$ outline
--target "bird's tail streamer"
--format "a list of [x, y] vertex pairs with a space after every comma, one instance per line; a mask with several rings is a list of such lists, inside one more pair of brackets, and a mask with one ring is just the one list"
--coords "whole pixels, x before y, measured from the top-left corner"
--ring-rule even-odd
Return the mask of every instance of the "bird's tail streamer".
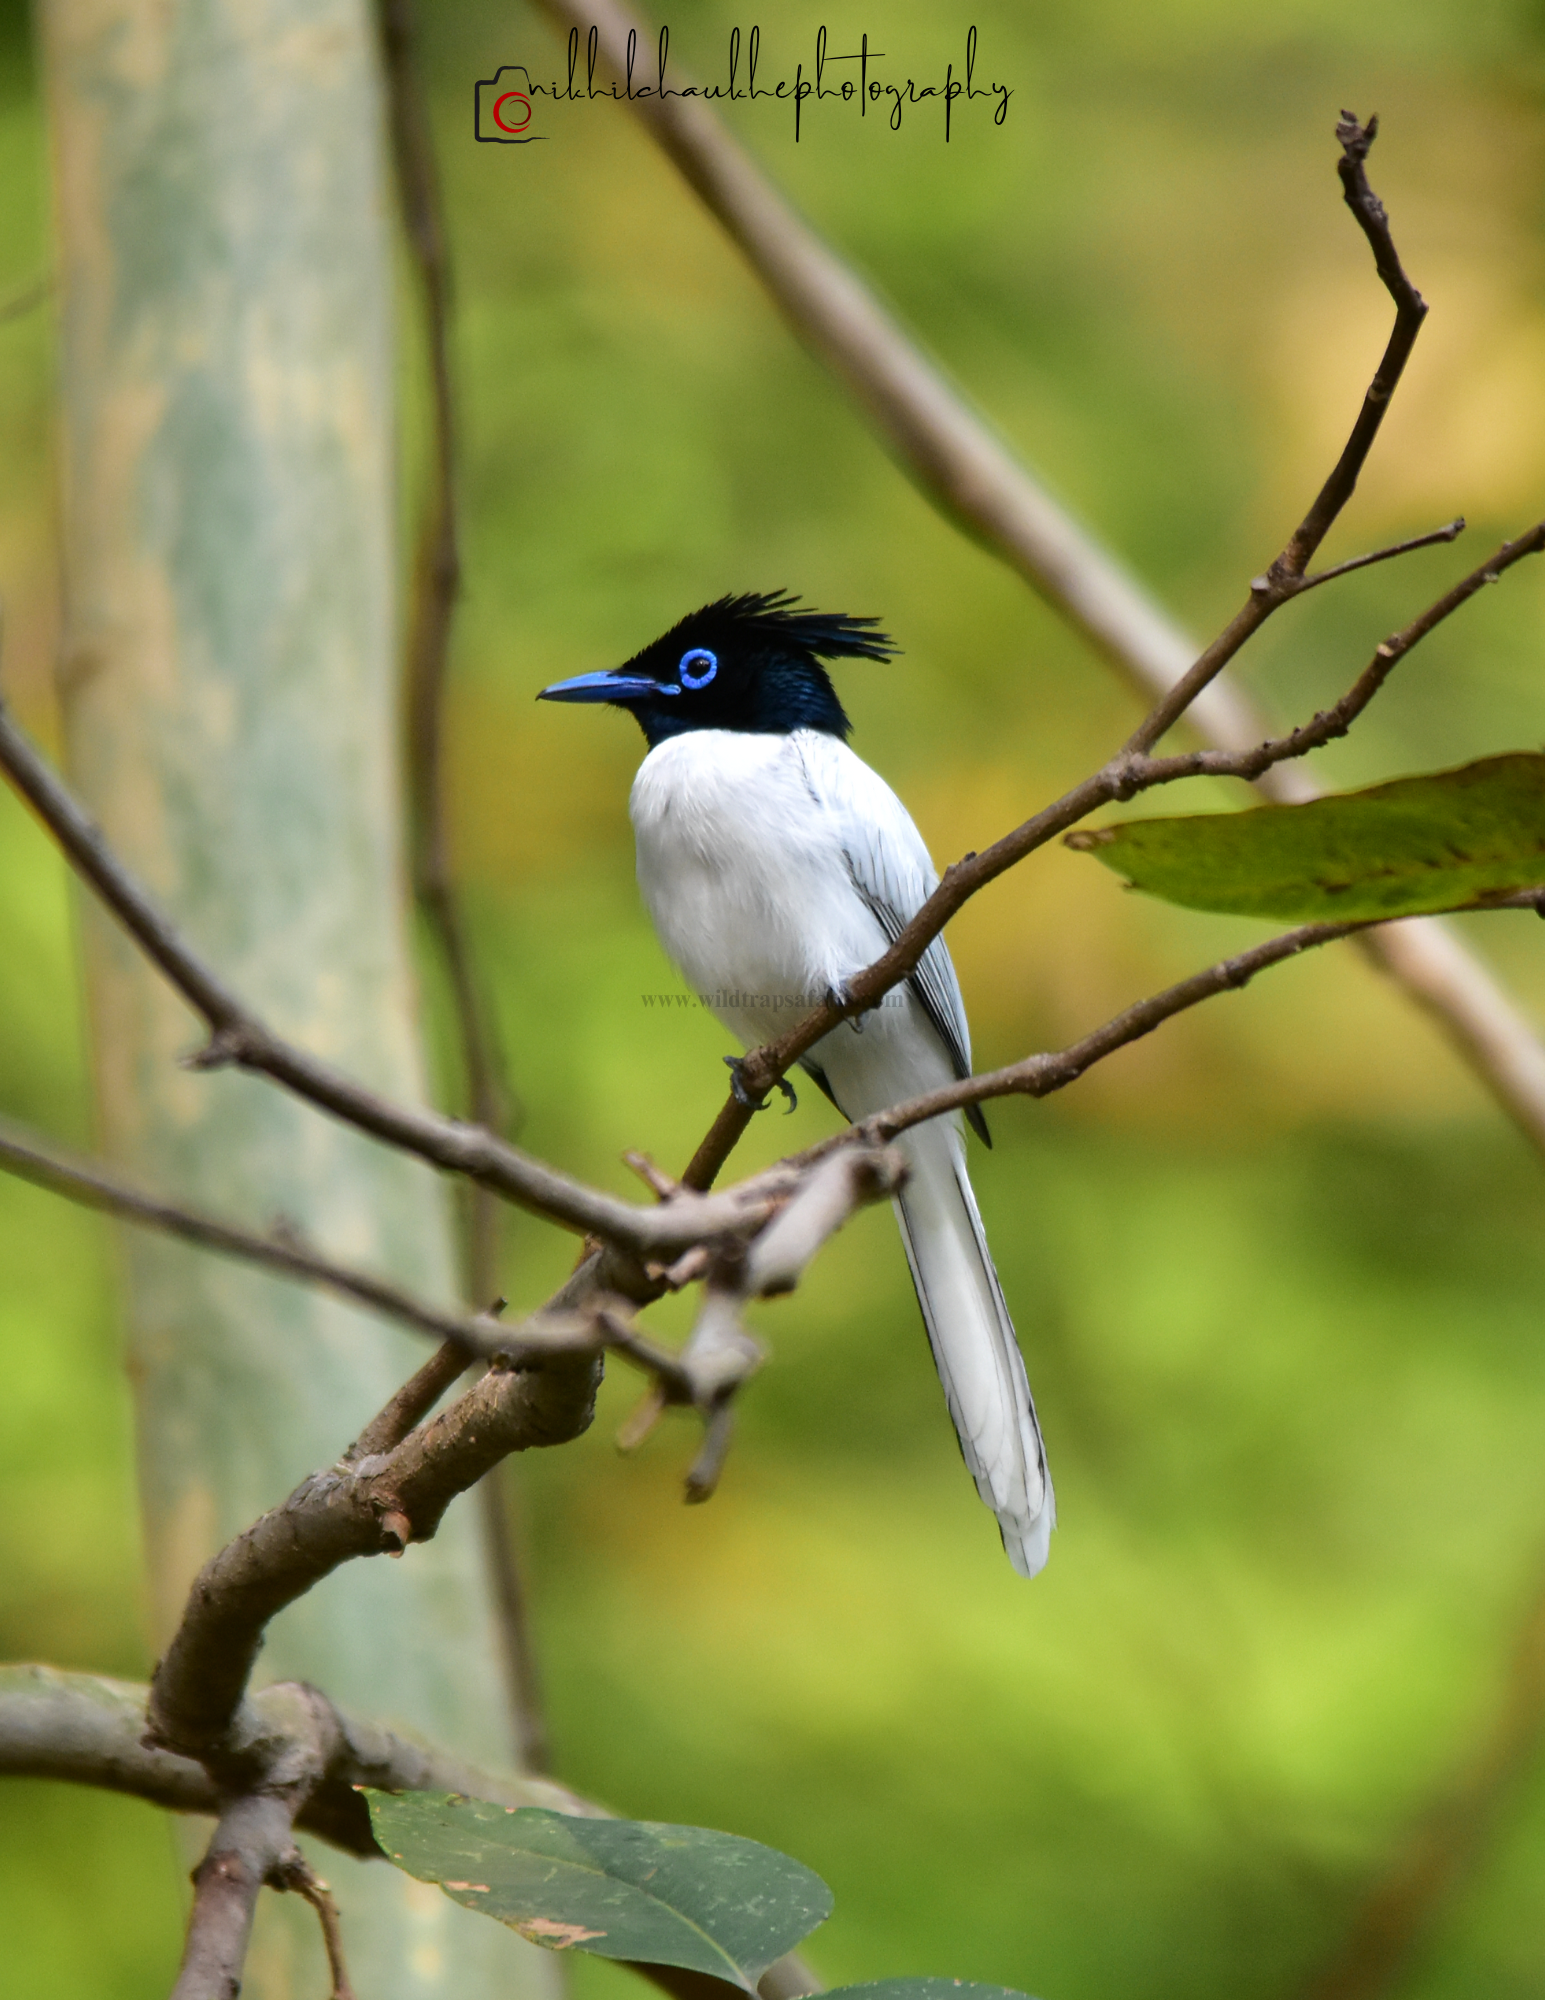
[[1031, 1578], [1045, 1566], [1056, 1507], [1040, 1430], [1026, 1372], [966, 1170], [963, 1137], [950, 1121], [938, 1120], [907, 1133], [897, 1142], [908, 1157], [912, 1172], [895, 1205], [917, 1295], [963, 1456], [981, 1497], [996, 1516], [1006, 1552], [1018, 1573]]

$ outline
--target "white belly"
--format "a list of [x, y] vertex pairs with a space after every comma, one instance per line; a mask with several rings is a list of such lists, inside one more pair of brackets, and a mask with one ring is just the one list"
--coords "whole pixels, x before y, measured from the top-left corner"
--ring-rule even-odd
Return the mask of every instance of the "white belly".
[[[630, 799], [640, 888], [662, 943], [690, 987], [747, 1048], [773, 1040], [884, 951], [888, 940], [853, 886], [837, 825], [808, 783], [798, 736], [693, 730], [651, 750], [637, 774]], [[813, 1050], [850, 1118], [949, 1079], [949, 1061], [910, 991], [902, 988], [863, 1021], [861, 1034], [846, 1024]]]

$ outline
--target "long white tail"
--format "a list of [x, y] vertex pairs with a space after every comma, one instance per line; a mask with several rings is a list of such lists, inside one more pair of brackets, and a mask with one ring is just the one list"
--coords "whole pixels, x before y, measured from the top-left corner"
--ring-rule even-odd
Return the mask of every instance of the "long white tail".
[[963, 1138], [950, 1122], [940, 1119], [910, 1131], [896, 1142], [910, 1158], [911, 1174], [895, 1205], [920, 1306], [963, 1456], [980, 1495], [996, 1515], [1005, 1550], [1018, 1573], [1031, 1578], [1046, 1565], [1056, 1503], [1027, 1376], [966, 1170]]

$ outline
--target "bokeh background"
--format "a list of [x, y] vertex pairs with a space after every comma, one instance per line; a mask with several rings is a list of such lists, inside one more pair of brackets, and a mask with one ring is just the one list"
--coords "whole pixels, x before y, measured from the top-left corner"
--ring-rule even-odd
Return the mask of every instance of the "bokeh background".
[[[638, 1385], [615, 1370], [588, 1438], [520, 1470], [520, 1521], [560, 1774], [629, 1813], [721, 1825], [783, 1846], [823, 1872], [838, 1903], [811, 1956], [831, 1981], [928, 1972], [1002, 1982], [1054, 2000], [1303, 1992], [1424, 1807], [1464, 1770], [1497, 1721], [1516, 1637], [1545, 1582], [1545, 1172], [1431, 1028], [1345, 948], [1198, 1011], [1046, 1105], [1004, 1105], [974, 1178], [1041, 1405], [1063, 1519], [1046, 1576], [1020, 1585], [958, 1463], [889, 1216], [861, 1217], [792, 1299], [758, 1316], [773, 1351], [713, 1505], [679, 1505], [691, 1434], [674, 1424], [625, 1462], [610, 1440]], [[1333, 173], [1336, 110], [1383, 115], [1372, 172], [1433, 315], [1332, 558], [1466, 514], [1466, 540], [1344, 582], [1279, 615], [1241, 667], [1274, 716], [1299, 718], [1347, 683], [1382, 635], [1540, 509], [1545, 490], [1545, 14], [1537, 0], [1283, 0], [1050, 0], [820, 9], [796, 0], [762, 28], [764, 76], [871, 37], [890, 75], [938, 76], [979, 27], [978, 74], [1013, 87], [1007, 120], [909, 107], [898, 132], [832, 107], [735, 106], [732, 127], [1058, 491], [1201, 634], [1220, 624], [1285, 537], [1337, 450], [1390, 318]], [[535, 13], [466, 2], [421, 11], [457, 271], [467, 557], [451, 721], [456, 849], [523, 1108], [522, 1143], [621, 1190], [625, 1146], [683, 1162], [722, 1097], [724, 1035], [703, 1010], [643, 1001], [678, 989], [635, 899], [625, 798], [641, 744], [624, 716], [532, 706], [541, 684], [624, 658], [686, 610], [728, 589], [792, 587], [820, 606], [884, 614], [904, 657], [842, 672], [858, 748], [906, 798], [940, 862], [988, 841], [1105, 754], [1136, 716], [1131, 697], [1020, 583], [931, 512], [784, 328], [716, 229], [617, 106], [543, 107], [541, 145], [476, 146], [471, 87], [503, 62], [556, 73], [560, 42]], [[113, 1238], [90, 1217], [0, 1180], [0, 1656], [144, 1674], [127, 1391], [115, 1347]], [[983, 1067], [1074, 1036], [1126, 1002], [1262, 932], [1138, 901], [1089, 861], [1054, 848], [984, 893], [950, 930]], [[6, 1991], [139, 1999], [167, 1988], [183, 1894], [164, 1825], [136, 1803], [20, 1783], [0, 1790], [0, 1946]], [[1522, 570], [1427, 643], [1323, 772], [1344, 785], [1538, 744], [1545, 735], [1545, 574]], [[90, 1136], [70, 892], [51, 849], [0, 795], [0, 1106], [74, 1141]], [[46, 738], [56, 617], [49, 303], [0, 319], [0, 566], [7, 693]], [[1521, 1756], [1485, 1840], [1424, 1927], [1401, 1993], [1526, 1995], [1545, 1986], [1545, 1771]], [[0, 40], [0, 311], [50, 268], [46, 153], [25, 14], [8, 7]], [[1545, 934], [1505, 915], [1469, 928], [1537, 1018], [1545, 998]], [[518, 1218], [505, 1239], [511, 1300], [536, 1303], [572, 1261], [572, 1241]], [[682, 0], [668, 16], [680, 69], [722, 74], [733, 7]], [[404, 278], [404, 537], [423, 453], [423, 398]], [[794, 1119], [758, 1122], [745, 1166], [831, 1128], [813, 1090]], [[580, 1964], [578, 1992], [620, 1999], [627, 1975]]]

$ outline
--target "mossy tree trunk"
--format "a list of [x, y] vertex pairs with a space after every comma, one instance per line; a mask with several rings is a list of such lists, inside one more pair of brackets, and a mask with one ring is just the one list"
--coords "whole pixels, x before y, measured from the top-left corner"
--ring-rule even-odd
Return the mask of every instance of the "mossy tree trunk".
[[[66, 628], [61, 694], [72, 776], [117, 846], [215, 963], [284, 1033], [389, 1092], [423, 1088], [405, 930], [394, 715], [392, 278], [380, 91], [371, 19], [354, 0], [42, 0], [60, 220]], [[126, 1241], [128, 1363], [135, 1387], [153, 1639], [164, 1642], [195, 1570], [216, 1547], [338, 1451], [421, 1357], [407, 1338], [315, 1294], [143, 1237]], [[351, 1134], [251, 1077], [189, 1073], [176, 1059], [198, 1040], [193, 1019], [106, 923], [87, 913], [87, 961], [102, 1142], [153, 1185], [254, 1224], [285, 1215], [324, 1248], [447, 1299], [453, 1296], [447, 1194], [428, 1172]], [[262, 1677], [313, 1680], [344, 1704], [442, 1741], [481, 1762], [505, 1761], [507, 1732], [494, 1621], [471, 1505], [402, 1562], [355, 1563], [275, 1622]], [[370, 1997], [550, 1993], [549, 1959], [392, 1870], [328, 1855], [359, 1989]], [[326, 1991], [309, 1911], [270, 1897], [244, 1990], [269, 1995]]]

